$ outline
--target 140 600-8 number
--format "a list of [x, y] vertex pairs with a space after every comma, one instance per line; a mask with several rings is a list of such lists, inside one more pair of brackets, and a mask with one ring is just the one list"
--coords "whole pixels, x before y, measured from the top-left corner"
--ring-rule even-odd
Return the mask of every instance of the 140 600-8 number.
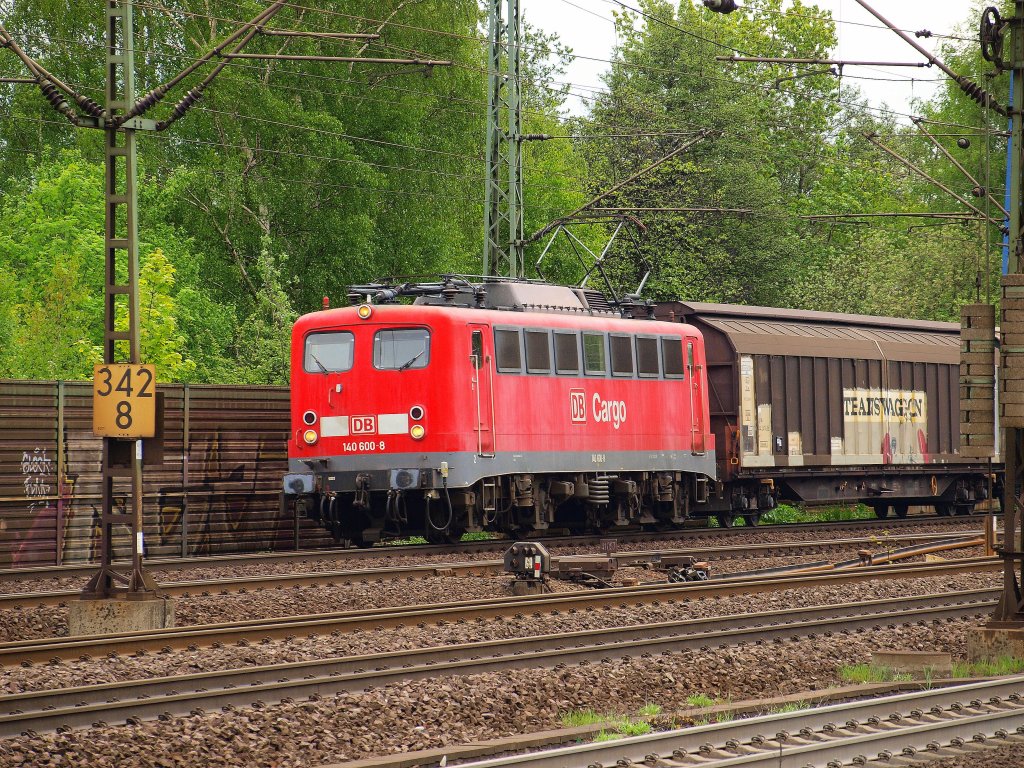
[[385, 440], [378, 441], [357, 441], [344, 442], [342, 445], [343, 450], [347, 452], [360, 452], [381, 451], [385, 450]]

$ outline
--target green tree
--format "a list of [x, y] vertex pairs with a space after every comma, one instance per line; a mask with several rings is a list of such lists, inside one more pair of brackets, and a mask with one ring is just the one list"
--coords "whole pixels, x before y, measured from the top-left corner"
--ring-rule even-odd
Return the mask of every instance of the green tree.
[[[0, 365], [2, 375], [16, 377], [78, 379], [91, 377], [93, 365], [102, 359], [103, 311], [103, 168], [70, 150], [50, 161], [36, 164], [32, 175], [0, 200], [0, 300], [0, 336], [5, 340]], [[163, 247], [156, 247], [147, 238], [141, 243], [140, 296], [141, 347], [144, 361], [156, 364], [161, 381], [194, 381], [198, 370], [208, 370], [216, 363], [205, 360], [201, 368], [190, 354], [205, 351], [213, 359], [234, 343], [234, 329], [223, 326], [224, 314], [204, 290], [199, 275], [191, 274], [185, 303], [196, 302], [207, 307], [208, 319], [202, 319], [181, 304], [174, 260], [187, 265], [196, 260], [188, 242], [166, 225], [156, 230]], [[217, 346], [199, 340], [211, 324], [221, 322], [222, 342]], [[123, 328], [127, 315], [119, 314], [119, 322]]]

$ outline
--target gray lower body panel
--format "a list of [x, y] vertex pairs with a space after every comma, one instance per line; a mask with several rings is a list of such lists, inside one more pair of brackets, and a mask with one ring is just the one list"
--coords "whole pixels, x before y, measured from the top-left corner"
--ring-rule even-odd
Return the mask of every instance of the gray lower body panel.
[[354, 491], [356, 475], [369, 475], [372, 490], [392, 488], [395, 470], [418, 470], [418, 488], [439, 488], [443, 486], [442, 465], [447, 462], [449, 488], [469, 487], [484, 478], [512, 474], [568, 474], [583, 473], [614, 474], [626, 472], [682, 472], [716, 477], [715, 452], [695, 455], [688, 452], [625, 451], [599, 453], [569, 452], [500, 452], [490, 457], [480, 456], [470, 452], [444, 453], [368, 454], [341, 457], [335, 456], [307, 460], [289, 459], [289, 472], [299, 474], [311, 473], [321, 476], [324, 490]]

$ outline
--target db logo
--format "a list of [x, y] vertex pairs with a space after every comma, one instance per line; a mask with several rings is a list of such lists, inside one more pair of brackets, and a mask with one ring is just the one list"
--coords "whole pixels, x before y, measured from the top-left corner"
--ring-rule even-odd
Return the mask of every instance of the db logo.
[[355, 435], [362, 434], [374, 434], [376, 431], [376, 416], [353, 416], [351, 419], [351, 434]]
[[571, 421], [575, 423], [585, 423], [587, 419], [586, 406], [586, 395], [584, 390], [575, 389], [570, 391], [570, 407]]

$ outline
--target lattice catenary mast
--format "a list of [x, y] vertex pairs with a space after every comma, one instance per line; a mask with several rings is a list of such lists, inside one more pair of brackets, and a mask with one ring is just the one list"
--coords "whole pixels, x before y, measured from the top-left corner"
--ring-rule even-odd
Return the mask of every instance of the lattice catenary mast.
[[[522, 166], [521, 51], [520, 0], [489, 0], [488, 104], [486, 150], [487, 171], [485, 197], [485, 220], [483, 266], [485, 275], [518, 278], [524, 277]], [[503, 16], [502, 5], [507, 6], [507, 17]]]

